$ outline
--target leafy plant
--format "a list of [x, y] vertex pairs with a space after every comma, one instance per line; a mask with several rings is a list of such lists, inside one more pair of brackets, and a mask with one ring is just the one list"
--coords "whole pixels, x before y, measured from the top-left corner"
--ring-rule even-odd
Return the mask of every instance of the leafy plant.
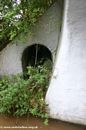
[[12, 78], [5, 77], [1, 80], [0, 81], [0, 113], [3, 114], [10, 114], [14, 116], [16, 116], [31, 115], [29, 114], [36, 116], [46, 119], [45, 122], [46, 125], [48, 121], [48, 116], [46, 112], [46, 108], [45, 97], [46, 91], [48, 87], [49, 80], [51, 73], [50, 69], [44, 65], [41, 66], [33, 67], [29, 66], [27, 76], [29, 76], [30, 77], [26, 80], [23, 79], [22, 76], [19, 75], [11, 77]]
[[33, 25], [34, 27], [34, 25], [37, 21], [40, 16], [52, 5], [55, 0], [0, 0], [0, 50], [4, 48], [3, 47], [11, 41], [22, 32], [28, 32], [28, 30], [30, 30]]

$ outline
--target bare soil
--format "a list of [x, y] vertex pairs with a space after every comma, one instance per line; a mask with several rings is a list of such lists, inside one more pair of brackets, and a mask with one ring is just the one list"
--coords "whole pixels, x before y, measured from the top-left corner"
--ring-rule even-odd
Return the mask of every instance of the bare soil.
[[14, 117], [8, 116], [10, 117], [6, 116], [1, 116], [0, 119], [0, 130], [4, 130], [5, 129], [10, 130], [8, 129], [13, 130], [15, 129], [16, 130], [18, 129], [23, 130], [29, 129], [27, 130], [33, 130], [31, 129], [36, 130], [34, 129], [39, 130], [86, 130], [86, 126], [83, 126], [69, 123], [65, 122], [64, 122], [57, 120], [50, 119], [49, 122], [48, 126], [46, 126], [43, 124], [43, 120], [39, 119], [41, 118], [31, 117], [19, 117], [21, 118]]

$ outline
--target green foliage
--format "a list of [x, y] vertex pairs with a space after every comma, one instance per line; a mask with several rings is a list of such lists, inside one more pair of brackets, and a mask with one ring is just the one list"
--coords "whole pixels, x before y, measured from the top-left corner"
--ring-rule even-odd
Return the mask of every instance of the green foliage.
[[46, 104], [44, 99], [45, 97], [46, 91], [48, 87], [49, 80], [51, 73], [50, 69], [47, 68], [49, 67], [41, 66], [37, 66], [36, 68], [32, 67], [28, 67], [28, 72], [27, 76], [29, 76], [28, 80], [25, 80], [19, 75], [11, 77], [12, 78], [5, 77], [1, 80], [0, 81], [0, 113], [3, 114], [9, 114], [15, 116], [32, 115], [40, 117], [46, 119], [44, 123], [47, 125], [48, 121], [48, 116], [46, 112]]
[[0, 113], [4, 113], [16, 115], [20, 115], [20, 116], [26, 113], [27, 111], [26, 103], [27, 101], [28, 96], [26, 85], [27, 87], [28, 82], [23, 80], [24, 79], [17, 78], [19, 79], [14, 80], [14, 78], [10, 80], [8, 79], [10, 78], [5, 78], [7, 79], [3, 79], [0, 83], [0, 90], [1, 88], [0, 93]]
[[0, 0], [0, 24], [1, 22], [0, 27], [0, 47], [3, 44], [7, 43], [13, 40], [18, 34], [22, 32], [26, 32], [36, 23], [38, 19], [51, 5], [55, 0], [20, 0], [20, 2], [17, 1], [19, 0]]

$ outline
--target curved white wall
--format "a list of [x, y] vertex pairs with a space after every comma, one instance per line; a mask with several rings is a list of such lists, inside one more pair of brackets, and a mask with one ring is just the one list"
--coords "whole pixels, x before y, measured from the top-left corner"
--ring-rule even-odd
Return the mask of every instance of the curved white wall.
[[19, 40], [19, 38], [15, 40], [14, 41], [15, 44], [10, 44], [4, 49], [2, 50], [4, 51], [0, 52], [0, 75], [3, 75], [14, 74], [22, 72], [22, 68], [21, 61], [22, 54], [24, 50], [26, 47], [35, 43], [43, 44], [44, 45], [49, 48], [53, 55], [53, 59], [55, 60], [56, 49], [57, 49], [59, 39], [60, 31], [61, 15], [62, 12], [61, 5], [57, 2], [55, 3], [51, 6], [49, 10], [47, 10], [45, 14], [41, 17], [39, 21], [32, 29], [32, 33], [31, 35], [23, 36], [25, 35], [20, 36], [20, 40], [22, 36], [23, 37], [26, 37], [26, 39], [25, 41]]
[[49, 105], [49, 113], [52, 118], [54, 118], [72, 122], [76, 123], [85, 124], [86, 126], [86, 0], [65, 0], [65, 6], [64, 13], [63, 26], [62, 35], [60, 43], [59, 52], [57, 53], [57, 57], [54, 71], [50, 84], [46, 97], [46, 101]]

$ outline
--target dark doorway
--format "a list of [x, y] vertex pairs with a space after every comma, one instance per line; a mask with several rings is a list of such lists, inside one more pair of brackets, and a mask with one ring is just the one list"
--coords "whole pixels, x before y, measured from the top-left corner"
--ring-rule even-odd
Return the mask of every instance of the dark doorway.
[[22, 58], [22, 64], [23, 74], [27, 72], [27, 66], [31, 66], [35, 67], [39, 65], [42, 65], [45, 61], [46, 60], [51, 60], [52, 63], [52, 54], [50, 50], [46, 47], [43, 45], [38, 44], [34, 44], [30, 46], [29, 46], [23, 51]]

